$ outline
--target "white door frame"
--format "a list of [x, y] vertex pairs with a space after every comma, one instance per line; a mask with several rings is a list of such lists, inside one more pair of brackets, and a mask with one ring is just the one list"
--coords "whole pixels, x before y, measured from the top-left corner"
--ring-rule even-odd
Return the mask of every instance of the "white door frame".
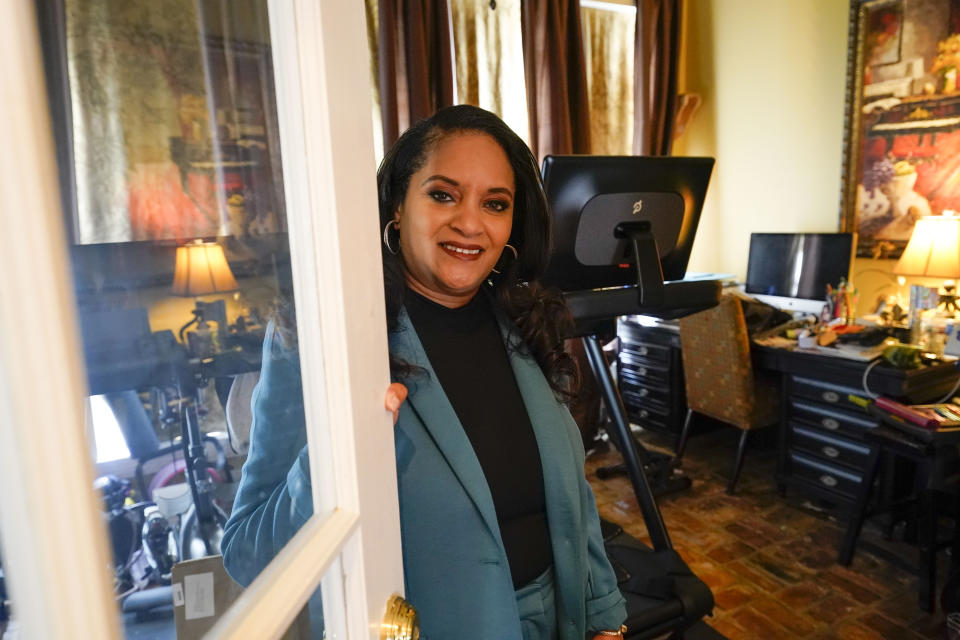
[[[388, 596], [402, 591], [402, 568], [392, 427], [382, 399], [388, 380], [370, 104], [369, 68], [363, 4], [352, 0], [270, 0], [271, 30], [298, 320], [315, 515], [210, 633], [212, 637], [279, 637], [323, 577], [325, 620], [328, 638], [376, 638]], [[10, 66], [1, 83], [0, 122], [5, 122], [10, 137], [0, 150], [0, 216], [4, 221], [0, 245], [0, 540], [17, 618], [26, 637], [71, 638], [82, 628], [86, 637], [118, 638], [116, 606], [109, 585], [106, 533], [99, 515], [99, 500], [92, 489], [93, 467], [85, 437], [82, 405], [86, 394], [53, 147], [33, 2], [16, 0], [0, 6], [0, 53]]]

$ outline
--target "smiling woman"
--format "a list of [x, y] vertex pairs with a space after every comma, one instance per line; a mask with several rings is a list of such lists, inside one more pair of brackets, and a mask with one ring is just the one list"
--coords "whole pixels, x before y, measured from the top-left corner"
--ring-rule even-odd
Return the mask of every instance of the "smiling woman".
[[550, 218], [535, 159], [525, 144], [496, 116], [479, 108], [463, 105], [442, 110], [407, 130], [385, 157], [378, 175], [386, 296], [393, 379], [410, 387], [409, 399], [399, 408], [395, 430], [403, 546], [408, 598], [419, 611], [424, 636], [537, 640], [584, 637], [585, 633], [619, 629], [625, 613], [613, 573], [604, 555], [593, 495], [583, 476], [583, 452], [579, 432], [561, 399], [569, 398], [576, 381], [576, 368], [561, 342], [570, 316], [558, 293], [537, 283], [547, 263], [551, 234]]
[[[385, 233], [382, 249], [388, 329], [394, 330], [408, 290], [409, 280], [406, 252], [401, 234], [397, 232], [397, 214], [404, 205], [409, 191], [416, 191], [417, 183], [413, 178], [433, 156], [439, 145], [450, 138], [468, 134], [467, 140], [492, 139], [505, 155], [512, 173], [512, 221], [505, 251], [496, 252], [499, 258], [485, 276], [489, 291], [501, 308], [516, 324], [522, 338], [546, 374], [553, 390], [566, 398], [568, 384], [576, 380], [577, 371], [573, 362], [562, 349], [562, 336], [568, 317], [559, 294], [545, 290], [537, 281], [546, 267], [550, 250], [551, 222], [536, 160], [525, 143], [503, 121], [489, 111], [466, 105], [461, 105], [441, 110], [407, 130], [385, 156], [378, 173], [380, 224]], [[459, 161], [467, 164], [478, 164], [474, 148], [464, 148], [466, 155]], [[391, 369], [396, 375], [405, 370], [405, 365], [392, 356]], [[422, 172], [423, 180], [437, 172]]]
[[471, 300], [501, 257], [511, 233], [513, 218], [514, 176], [504, 149], [488, 134], [458, 133], [439, 141], [425, 164], [411, 178], [411, 186], [395, 215], [395, 227], [399, 229], [408, 286], [425, 297], [447, 307], [459, 307]]

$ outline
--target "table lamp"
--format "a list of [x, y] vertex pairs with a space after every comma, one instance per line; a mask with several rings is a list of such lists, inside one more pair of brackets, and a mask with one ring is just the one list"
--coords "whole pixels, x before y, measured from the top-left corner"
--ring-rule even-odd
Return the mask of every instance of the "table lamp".
[[960, 219], [953, 211], [946, 211], [940, 216], [928, 216], [918, 219], [908, 243], [901, 257], [892, 271], [898, 275], [920, 276], [946, 279], [944, 287], [946, 293], [940, 295], [940, 303], [944, 304], [947, 311], [957, 311], [954, 279], [960, 277]]
[[[221, 244], [196, 241], [177, 247], [176, 253], [173, 291], [174, 295], [191, 297], [235, 291], [239, 288], [226, 259]], [[194, 317], [179, 330], [180, 341], [184, 342], [184, 331], [196, 322], [197, 328], [187, 336], [191, 353], [200, 357], [210, 355], [218, 350], [215, 338], [210, 329], [207, 319], [209, 303], [197, 300], [193, 313]], [[224, 331], [225, 313], [221, 313], [219, 318], [218, 331]]]

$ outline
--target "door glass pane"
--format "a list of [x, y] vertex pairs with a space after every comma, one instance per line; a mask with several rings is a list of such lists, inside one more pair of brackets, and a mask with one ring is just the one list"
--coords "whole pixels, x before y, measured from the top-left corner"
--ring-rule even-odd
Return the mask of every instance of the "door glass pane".
[[[113, 562], [117, 600], [128, 637], [174, 637], [174, 618], [181, 614], [195, 625], [218, 618], [239, 589], [253, 580], [312, 513], [290, 245], [266, 0], [60, 0], [38, 4], [64, 200], [64, 214], [90, 395], [86, 404], [88, 434]], [[193, 578], [200, 567], [216, 580]]]

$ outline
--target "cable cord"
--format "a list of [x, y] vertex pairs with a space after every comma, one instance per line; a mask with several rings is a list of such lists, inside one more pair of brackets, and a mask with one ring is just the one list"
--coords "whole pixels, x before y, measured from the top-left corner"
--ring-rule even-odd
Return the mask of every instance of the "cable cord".
[[[953, 387], [944, 397], [937, 401], [937, 404], [942, 403], [947, 401], [955, 395], [960, 387], [960, 377], [958, 377], [957, 383]], [[960, 364], [954, 366], [960, 369]]]
[[869, 389], [867, 380], [872, 369], [882, 362], [882, 357], [877, 357], [868, 365], [864, 371], [862, 378], [862, 387], [866, 395], [871, 398], [877, 398], [879, 394], [874, 393]]

